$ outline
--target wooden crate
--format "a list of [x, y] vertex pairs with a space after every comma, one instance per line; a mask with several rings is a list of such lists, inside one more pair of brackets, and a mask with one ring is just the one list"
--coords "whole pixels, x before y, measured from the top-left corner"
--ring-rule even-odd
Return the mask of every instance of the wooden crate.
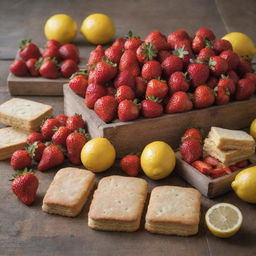
[[132, 152], [139, 152], [149, 143], [156, 140], [162, 140], [170, 144], [173, 148], [177, 148], [180, 142], [180, 139], [185, 130], [189, 127], [202, 127], [207, 133], [212, 125], [225, 128], [234, 129], [242, 129], [248, 127], [251, 122], [256, 118], [256, 98], [255, 96], [246, 101], [234, 102], [221, 106], [212, 106], [212, 107], [199, 110], [193, 110], [189, 112], [165, 115], [155, 118], [141, 118], [134, 121], [126, 122], [121, 122], [117, 119], [112, 123], [108, 124], [102, 121], [93, 110], [87, 108], [84, 104], [84, 100], [73, 92], [66, 83], [64, 86], [64, 110], [67, 115], [71, 115], [75, 113], [80, 113], [87, 122], [89, 132], [92, 137], [106, 137], [113, 143], [117, 151], [118, 157], [119, 157]]

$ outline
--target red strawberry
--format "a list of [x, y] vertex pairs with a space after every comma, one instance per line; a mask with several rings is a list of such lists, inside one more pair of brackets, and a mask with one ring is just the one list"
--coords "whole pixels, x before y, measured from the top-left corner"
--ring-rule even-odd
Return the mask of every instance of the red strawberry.
[[162, 99], [167, 95], [168, 91], [168, 87], [166, 81], [158, 79], [153, 79], [148, 82], [146, 90], [146, 97], [153, 97]]
[[161, 66], [165, 75], [168, 77], [173, 73], [178, 71], [182, 71], [183, 67], [183, 63], [182, 60], [178, 57], [174, 55], [172, 55], [168, 57], [162, 62]]
[[237, 73], [241, 76], [245, 75], [244, 74], [253, 72], [252, 66], [251, 63], [244, 58], [240, 56], [239, 55], [239, 59], [240, 61], [237, 67]]
[[73, 133], [69, 134], [66, 140], [67, 153], [68, 157], [72, 164], [79, 165], [81, 164], [80, 154], [83, 147], [87, 141], [87, 140], [84, 133], [78, 132], [71, 132]]
[[209, 67], [213, 75], [219, 76], [226, 73], [228, 70], [228, 65], [227, 61], [222, 58], [219, 56], [214, 56], [209, 59]]
[[193, 106], [193, 104], [192, 102], [186, 93], [182, 91], [177, 91], [179, 92], [176, 92], [172, 95], [167, 104], [165, 110], [165, 112], [169, 114], [173, 113], [177, 113], [184, 112], [191, 110]]
[[132, 88], [134, 88], [135, 84], [135, 80], [134, 76], [129, 72], [131, 71], [125, 70], [124, 71], [120, 71], [118, 75], [116, 77], [114, 81], [114, 85], [116, 89], [117, 88], [123, 85], [126, 85]]
[[41, 132], [43, 136], [44, 140], [49, 141], [50, 141], [54, 133], [54, 130], [55, 128], [60, 126], [60, 124], [58, 120], [54, 118], [49, 118], [51, 119], [47, 119], [43, 124], [41, 128]]
[[255, 88], [255, 92], [256, 90], [256, 74], [254, 73], [246, 73], [244, 76], [244, 78], [250, 79], [254, 84]]
[[227, 104], [230, 100], [230, 93], [229, 89], [225, 88], [226, 87], [220, 86], [218, 85], [214, 90], [216, 94], [216, 104], [218, 105], [222, 105]]
[[139, 116], [139, 109], [136, 103], [133, 102], [129, 100], [125, 99], [126, 100], [121, 101], [118, 106], [118, 116], [119, 120], [123, 122], [133, 120], [138, 118]]
[[232, 70], [230, 71], [228, 71], [227, 74], [228, 77], [233, 80], [234, 84], [236, 85], [239, 79], [239, 78], [236, 72]]
[[116, 117], [117, 107], [118, 104], [116, 100], [113, 96], [104, 96], [100, 98], [95, 102], [94, 109], [95, 113], [105, 122], [107, 123], [110, 122]]
[[201, 49], [196, 59], [197, 61], [204, 62], [208, 62], [210, 57], [214, 56], [216, 55], [213, 49], [209, 48], [204, 48], [202, 49]]
[[149, 60], [151, 61], [147, 61], [142, 67], [142, 69], [141, 74], [144, 79], [149, 80], [153, 79], [154, 78], [160, 77], [162, 72], [161, 65], [158, 61], [154, 60]]
[[115, 96], [116, 92], [116, 89], [114, 87], [110, 86], [109, 86], [105, 89], [107, 90], [107, 94], [105, 95], [114, 96]]
[[146, 91], [147, 85], [147, 81], [142, 77], [139, 76], [135, 78], [135, 93], [136, 97], [140, 97], [139, 98], [144, 96]]
[[[227, 167], [226, 168], [222, 167], [218, 167], [213, 169], [208, 170], [208, 175], [212, 178], [214, 179], [222, 176], [226, 174], [226, 170], [225, 170]], [[230, 171], [231, 173], [231, 170]]]
[[209, 76], [209, 69], [205, 64], [201, 63], [192, 63], [188, 65], [188, 67], [187, 71], [191, 79], [192, 84], [195, 88], [196, 87], [200, 85], [205, 84]]
[[10, 72], [16, 76], [27, 76], [29, 73], [29, 71], [27, 67], [25, 62], [22, 60], [15, 60], [10, 66], [9, 71], [10, 69]]
[[88, 81], [86, 72], [80, 71], [81, 72], [77, 72], [72, 75], [69, 81], [69, 87], [77, 94], [83, 97], [85, 96], [86, 90], [88, 86]]
[[250, 98], [253, 94], [255, 90], [254, 82], [249, 79], [245, 78], [242, 79], [240, 79], [237, 84], [237, 88], [235, 96], [236, 100], [244, 100]]
[[63, 60], [70, 59], [71, 59], [77, 63], [81, 62], [80, 61], [79, 56], [79, 51], [77, 47], [75, 45], [71, 44], [66, 44], [62, 45], [59, 49], [59, 52], [61, 57]]
[[115, 46], [117, 46], [121, 48], [124, 48], [124, 45], [126, 40], [123, 38], [117, 38], [112, 45]]
[[47, 59], [49, 58], [41, 60], [38, 63], [37, 61], [37, 65], [40, 65], [39, 71], [40, 75], [46, 78], [54, 79], [59, 77], [60, 75], [58, 68], [58, 64], [56, 60], [57, 59]]
[[193, 59], [194, 57], [193, 51], [192, 51], [191, 47], [185, 46], [181, 46], [183, 47], [177, 48], [172, 52], [172, 53], [180, 58], [181, 58], [181, 59], [183, 63], [183, 67], [187, 68], [187, 67], [190, 63], [190, 59]]
[[210, 29], [206, 28], [199, 28], [196, 32], [195, 36], [196, 34], [196, 36], [200, 36], [205, 39], [205, 38], [209, 40], [215, 40], [215, 36], [214, 34]]
[[235, 93], [236, 87], [236, 86], [233, 80], [228, 77], [224, 76], [222, 76], [220, 80], [219, 78], [218, 85], [218, 87], [223, 87], [224, 89], [229, 91], [229, 94], [233, 95]]
[[38, 59], [41, 55], [39, 48], [33, 43], [32, 44], [31, 40], [22, 40], [20, 43], [19, 51], [19, 55], [22, 59], [26, 61], [27, 60], [31, 58], [35, 58]]
[[119, 165], [122, 171], [123, 171], [130, 176], [134, 176], [132, 177], [138, 176], [140, 168], [140, 158], [136, 155], [125, 155], [121, 160]]
[[94, 50], [90, 52], [90, 57], [89, 55], [88, 64], [86, 65], [90, 66], [95, 64], [99, 62], [99, 60], [100, 62], [103, 56], [104, 58], [104, 50], [102, 46], [100, 45], [98, 45]]
[[233, 172], [240, 170], [240, 168], [239, 168], [234, 165], [228, 167], [231, 169], [232, 173]]
[[235, 164], [236, 167], [241, 168], [245, 168], [249, 165], [249, 161], [247, 160], [243, 160], [238, 162]]
[[63, 163], [64, 161], [64, 155], [62, 151], [58, 146], [54, 145], [50, 145], [46, 147], [43, 152], [42, 157], [37, 167], [39, 171], [44, 171], [51, 168], [55, 167]]
[[213, 168], [212, 167], [212, 166], [207, 163], [198, 160], [194, 162], [193, 161], [192, 166], [200, 172], [206, 175], [208, 175]]
[[125, 50], [124, 53], [123, 53], [119, 63], [119, 70], [122, 71], [126, 70], [130, 72], [133, 76], [138, 76], [140, 73], [140, 69], [138, 61], [136, 56], [136, 52], [133, 50]]
[[216, 53], [219, 54], [224, 51], [230, 50], [231, 52], [232, 50], [232, 46], [230, 42], [224, 39], [219, 39], [221, 40], [216, 40], [213, 44], [213, 48]]
[[59, 60], [61, 59], [60, 52], [59, 54], [59, 49], [57, 47], [53, 46], [51, 47], [49, 47], [44, 50], [42, 54], [42, 57], [45, 58], [55, 58]]
[[165, 35], [161, 34], [161, 32], [159, 31], [152, 31], [145, 39], [145, 43], [149, 43], [151, 42], [155, 47], [158, 51], [163, 50], [165, 50], [169, 48], [167, 41], [167, 39]]
[[236, 70], [237, 66], [238, 67], [240, 60], [239, 61], [239, 56], [234, 52], [230, 50], [224, 50], [226, 51], [222, 51], [219, 56], [227, 61], [228, 65], [228, 70]]
[[192, 42], [192, 48], [195, 53], [199, 53], [199, 52], [208, 45], [206, 45], [206, 41], [207, 39], [202, 38], [204, 37], [199, 36], [195, 36]]
[[182, 137], [182, 141], [191, 139], [195, 139], [201, 141], [202, 143], [203, 138], [201, 133], [199, 129], [194, 128], [190, 128], [186, 130]]
[[[157, 60], [161, 63], [168, 57], [171, 55], [171, 52], [166, 50], [162, 50], [160, 51], [159, 51], [157, 56]], [[138, 59], [138, 54], [137, 57]]]
[[208, 79], [206, 83], [208, 87], [211, 87], [209, 88], [213, 89], [217, 86], [219, 79], [218, 81], [218, 77], [217, 79], [216, 77], [211, 75]]
[[123, 52], [122, 48], [121, 48], [118, 46], [112, 46], [114, 45], [111, 46], [105, 50], [105, 56], [114, 63], [118, 64], [119, 63]]
[[43, 141], [43, 137], [41, 133], [39, 132], [33, 132], [29, 134], [27, 138], [27, 144], [32, 144], [37, 141], [43, 142], [41, 141]]
[[182, 141], [182, 142], [179, 149], [180, 152], [183, 160], [190, 164], [198, 160], [202, 157], [203, 149], [201, 142], [197, 139], [189, 139]]
[[186, 74], [185, 74], [182, 72], [174, 72], [170, 77], [168, 82], [169, 88], [169, 92], [170, 96], [174, 93], [178, 91], [184, 91], [184, 92], [188, 91], [189, 87], [189, 82], [187, 78], [186, 79]]
[[118, 103], [119, 103], [124, 100], [126, 99], [129, 100], [133, 100], [135, 97], [135, 95], [133, 91], [129, 86], [123, 85], [119, 87], [118, 87], [115, 97]]
[[59, 41], [52, 39], [51, 39], [47, 41], [45, 47], [45, 48], [56, 47], [58, 50], [62, 45]]
[[217, 167], [221, 166], [221, 162], [217, 159], [211, 156], [207, 156], [204, 158], [204, 162], [210, 165], [215, 168], [216, 167]]
[[194, 104], [195, 108], [205, 108], [210, 106], [213, 105], [213, 104], [215, 100], [214, 94], [212, 89], [207, 86], [201, 85], [196, 88], [194, 94]]
[[26, 65], [28, 69], [31, 76], [36, 77], [40, 75], [39, 71], [40, 70], [36, 69], [36, 65], [35, 65], [37, 61], [37, 59], [35, 58], [31, 58], [26, 61]]
[[17, 170], [21, 170], [30, 167], [32, 163], [32, 160], [29, 154], [26, 150], [18, 150], [13, 153], [11, 158], [10, 163], [13, 169]]
[[157, 51], [155, 47], [152, 43], [143, 43], [137, 48], [136, 53], [137, 58], [140, 63], [144, 63], [150, 60], [152, 60], [156, 57], [157, 53]]
[[22, 202], [27, 205], [31, 205], [35, 200], [36, 198], [36, 194], [39, 184], [39, 182], [36, 176], [30, 171], [25, 170], [25, 171], [20, 172], [13, 176], [13, 178], [11, 186], [13, 192], [18, 198]]
[[85, 125], [85, 121], [83, 120], [81, 115], [77, 114], [75, 114], [67, 118], [66, 122], [66, 126], [69, 130], [73, 131], [81, 129], [84, 129]]
[[132, 31], [129, 31], [127, 37], [126, 35], [126, 40], [124, 44], [125, 51], [126, 50], [135, 50], [141, 45], [142, 41], [139, 36], [135, 36]]
[[57, 119], [58, 120], [60, 125], [62, 126], [66, 126], [66, 123], [68, 116], [67, 116], [63, 114], [58, 114], [60, 115], [56, 115], [55, 119]]
[[180, 41], [184, 40], [188, 40], [190, 39], [189, 36], [186, 31], [181, 29], [182, 30], [178, 30], [169, 34], [167, 40], [168, 40], [168, 44], [170, 48], [174, 49], [175, 48], [175, 44]]
[[90, 108], [93, 108], [96, 101], [101, 97], [106, 95], [107, 93], [107, 92], [106, 88], [101, 85], [94, 83], [90, 84], [89, 84], [86, 91], [85, 102], [86, 106]]
[[146, 99], [141, 102], [142, 114], [145, 117], [151, 117], [149, 118], [160, 116], [163, 112], [163, 106], [160, 104], [161, 100], [153, 98], [148, 98], [150, 99]]
[[64, 126], [61, 126], [57, 128], [57, 130], [52, 137], [52, 142], [57, 145], [60, 145], [64, 147], [66, 146], [66, 140], [67, 136], [71, 133], [71, 130], [68, 128]]
[[68, 60], [64, 60], [61, 65], [61, 73], [63, 77], [67, 78], [71, 77], [72, 74], [76, 73], [79, 69], [76, 63], [77, 62], [75, 62], [71, 59], [66, 59]]
[[46, 148], [45, 144], [41, 143], [43, 142], [37, 141], [32, 144], [28, 145], [27, 150], [32, 158], [33, 159], [38, 162], [40, 161], [44, 150]]

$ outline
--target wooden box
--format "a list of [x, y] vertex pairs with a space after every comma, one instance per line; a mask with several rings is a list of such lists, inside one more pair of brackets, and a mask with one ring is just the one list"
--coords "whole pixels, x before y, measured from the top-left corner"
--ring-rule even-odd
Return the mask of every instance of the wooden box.
[[149, 143], [156, 140], [161, 140], [170, 144], [173, 148], [177, 148], [179, 145], [181, 136], [188, 127], [199, 127], [203, 129], [208, 133], [210, 127], [214, 125], [225, 128], [234, 129], [242, 129], [248, 127], [254, 118], [256, 118], [256, 98], [255, 96], [246, 101], [234, 102], [221, 106], [212, 106], [212, 107], [199, 110], [193, 110], [189, 112], [165, 115], [155, 118], [141, 118], [134, 121], [126, 122], [121, 122], [118, 120], [108, 124], [102, 121], [93, 110], [87, 108], [84, 103], [84, 99], [73, 92], [66, 83], [64, 86], [64, 110], [67, 115], [71, 115], [75, 113], [81, 114], [86, 121], [91, 137], [106, 137], [112, 142], [116, 149], [118, 157], [123, 156], [132, 152], [140, 152]]

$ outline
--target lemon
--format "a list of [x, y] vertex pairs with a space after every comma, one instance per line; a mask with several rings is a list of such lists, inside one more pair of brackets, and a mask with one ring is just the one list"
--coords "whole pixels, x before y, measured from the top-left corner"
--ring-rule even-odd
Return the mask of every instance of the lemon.
[[80, 30], [81, 34], [85, 37], [86, 40], [93, 44], [105, 44], [111, 41], [111, 40], [115, 34], [115, 28], [111, 18], [104, 14], [93, 14], [88, 16], [87, 16], [82, 23]]
[[64, 44], [73, 41], [76, 36], [77, 32], [77, 25], [75, 21], [69, 16], [65, 14], [58, 14], [51, 16], [46, 22], [44, 28], [45, 36], [49, 39], [53, 39], [58, 41]]
[[85, 168], [91, 171], [96, 172], [102, 172], [108, 169], [112, 166], [114, 162], [116, 157], [116, 153], [115, 149], [108, 139], [104, 138], [94, 138], [87, 142], [84, 146], [81, 151], [81, 160]]
[[256, 119], [254, 119], [254, 120], [251, 124], [250, 129], [250, 133], [253, 138], [256, 139]]
[[235, 179], [231, 184], [233, 189], [239, 198], [243, 200], [244, 201], [251, 203], [256, 203], [256, 166], [248, 168], [247, 168], [243, 170], [236, 175]]
[[234, 32], [227, 34], [221, 38], [227, 40], [232, 44], [233, 50], [235, 52], [240, 56], [247, 56], [250, 58], [252, 58], [256, 53], [256, 49], [253, 42], [250, 37], [249, 38], [246, 34], [238, 32]]
[[162, 141], [154, 141], [146, 146], [143, 150], [142, 154], [141, 155], [141, 166], [145, 174], [150, 178], [154, 180], [156, 180], [164, 178], [168, 176], [173, 170], [175, 166], [176, 162], [176, 158], [174, 152], [170, 146], [166, 143]]
[[227, 238], [233, 236], [240, 229], [243, 219], [242, 215], [239, 209], [235, 206], [231, 204], [225, 203], [218, 203], [213, 206], [209, 209], [208, 210], [205, 216], [205, 220], [208, 228], [211, 232], [215, 236], [223, 238]]

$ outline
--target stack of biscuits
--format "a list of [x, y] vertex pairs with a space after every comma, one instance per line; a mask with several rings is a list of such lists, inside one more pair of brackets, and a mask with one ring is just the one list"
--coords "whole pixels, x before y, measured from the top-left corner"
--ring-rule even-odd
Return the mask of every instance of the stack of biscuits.
[[255, 141], [252, 136], [245, 132], [240, 130], [232, 130], [215, 127], [212, 127], [207, 137], [204, 142], [204, 156], [209, 155], [214, 157], [218, 159], [225, 166], [230, 166], [240, 161], [245, 160], [251, 157], [255, 152]]

